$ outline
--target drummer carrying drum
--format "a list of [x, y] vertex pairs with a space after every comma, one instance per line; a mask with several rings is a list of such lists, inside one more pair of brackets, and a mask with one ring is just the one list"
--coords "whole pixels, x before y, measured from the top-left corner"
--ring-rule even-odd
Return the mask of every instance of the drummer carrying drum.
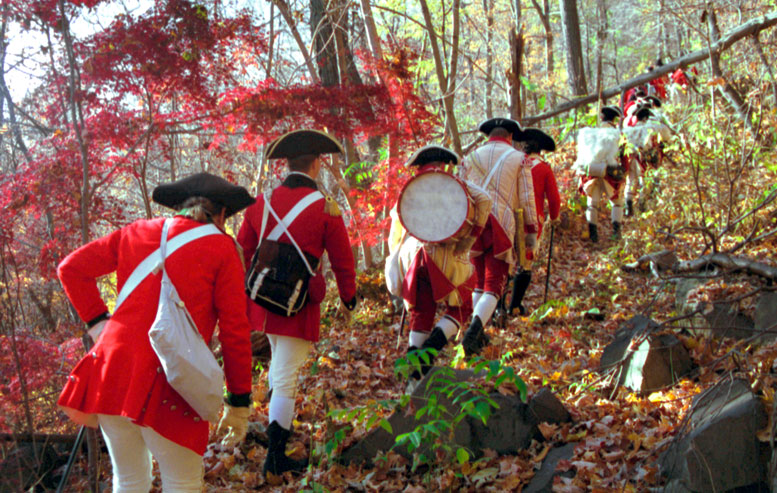
[[483, 232], [472, 249], [477, 276], [477, 286], [473, 293], [473, 318], [461, 344], [467, 356], [479, 353], [486, 342], [484, 328], [495, 311], [511, 268], [517, 265], [528, 267], [527, 253], [535, 247], [537, 232], [537, 218], [531, 170], [525, 163], [525, 153], [513, 148], [512, 143], [523, 131], [516, 121], [505, 118], [492, 118], [481, 123], [477, 129], [488, 136], [488, 142], [477, 149], [466, 158], [464, 165], [464, 176], [486, 190], [492, 201], [492, 210]]
[[[445, 171], [445, 166], [458, 164], [460, 158], [453, 152], [437, 145], [428, 145], [415, 152], [404, 165], [417, 167], [417, 174], [404, 186], [397, 203], [391, 212], [392, 223], [388, 243], [390, 252], [386, 262], [386, 279], [389, 292], [403, 299], [409, 314], [409, 352], [431, 348], [439, 352], [458, 331], [461, 324], [468, 319], [472, 311], [471, 298], [475, 282], [474, 268], [469, 259], [469, 251], [488, 219], [491, 209], [491, 202], [484, 190]], [[428, 352], [429, 362], [421, 367], [423, 373], [428, 372], [436, 353]], [[435, 323], [438, 302], [444, 304], [444, 315]], [[417, 373], [412, 377], [421, 378]]]

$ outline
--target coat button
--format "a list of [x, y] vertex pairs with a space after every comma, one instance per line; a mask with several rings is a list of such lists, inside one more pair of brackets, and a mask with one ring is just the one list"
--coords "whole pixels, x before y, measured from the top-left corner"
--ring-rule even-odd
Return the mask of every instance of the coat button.
[[71, 381], [75, 381], [75, 377], [72, 375], [71, 375], [67, 378]]
[[172, 405], [171, 407], [171, 411], [175, 411], [177, 407], [176, 405]]
[[93, 358], [97, 358], [97, 356], [96, 352], [93, 352], [92, 355]]
[[192, 420], [195, 422], [199, 422], [200, 420], [200, 418], [198, 417], [196, 417]]
[[162, 404], [165, 404], [169, 401], [166, 399], [162, 401]]
[[183, 414], [184, 416], [188, 416], [189, 412], [188, 414], [188, 411], [185, 411]]
[[142, 409], [142, 412], [145, 412], [146, 410], [146, 409], [144, 406]]
[[162, 367], [160, 366], [159, 366], [156, 371], [158, 372], [156, 373], [162, 373], [163, 371]]

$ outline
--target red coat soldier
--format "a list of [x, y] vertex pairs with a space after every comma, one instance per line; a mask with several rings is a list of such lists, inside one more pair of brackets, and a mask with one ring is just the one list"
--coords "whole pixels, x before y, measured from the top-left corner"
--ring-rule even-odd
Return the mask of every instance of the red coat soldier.
[[[402, 298], [408, 308], [409, 318], [409, 352], [431, 348], [439, 352], [458, 331], [461, 324], [468, 320], [472, 311], [471, 298], [475, 283], [474, 270], [469, 258], [470, 249], [481, 232], [491, 212], [491, 201], [484, 190], [470, 182], [459, 183], [466, 188], [465, 193], [472, 201], [474, 212], [471, 224], [464, 234], [444, 243], [431, 243], [420, 240], [407, 231], [400, 219], [397, 205], [391, 211], [392, 220], [389, 238], [389, 255], [386, 262], [386, 280], [391, 293]], [[430, 144], [416, 151], [407, 162], [406, 166], [417, 167], [418, 175], [426, 173], [440, 173], [456, 181], [457, 179], [443, 170], [444, 165], [457, 165], [460, 158], [451, 150]], [[429, 354], [429, 362], [421, 367], [424, 373], [429, 370], [435, 355]], [[438, 303], [444, 307], [444, 315], [435, 322]], [[433, 216], [428, 221], [441, 221], [445, 217]], [[428, 216], [428, 210], [412, 211]], [[433, 194], [435, 190], [428, 190], [427, 194]]]
[[[249, 300], [248, 313], [252, 328], [266, 333], [271, 346], [272, 358], [269, 373], [271, 395], [268, 420], [269, 448], [263, 471], [279, 475], [288, 470], [299, 472], [305, 466], [304, 462], [291, 460], [285, 454], [285, 447], [289, 438], [294, 409], [298, 373], [306, 358], [312, 343], [319, 341], [320, 304], [325, 295], [326, 283], [319, 269], [309, 282], [309, 300], [297, 314], [287, 317], [273, 313]], [[278, 225], [274, 215], [283, 218], [306, 197], [317, 192], [318, 186], [315, 181], [321, 169], [321, 155], [342, 152], [341, 144], [322, 132], [307, 130], [297, 130], [281, 136], [268, 147], [267, 159], [287, 158], [290, 171], [280, 186], [270, 192], [269, 202], [275, 213], [268, 215], [263, 237], [260, 238], [265, 207], [264, 200], [259, 200], [247, 210], [237, 238], [245, 253], [245, 259], [251, 259], [262, 240], [267, 238]], [[339, 210], [333, 199], [321, 196], [302, 211], [286, 228], [276, 241], [288, 244], [292, 243], [291, 236], [302, 251], [318, 259], [326, 252], [333, 270], [343, 305], [350, 311], [356, 307], [355, 264], [347, 231]]]
[[[495, 311], [511, 267], [527, 261], [520, 251], [533, 249], [536, 241], [537, 218], [531, 172], [524, 162], [525, 154], [512, 147], [513, 138], [522, 132], [517, 121], [505, 118], [493, 118], [479, 124], [479, 130], [489, 137], [489, 141], [469, 155], [465, 160], [464, 172], [467, 179], [483, 187], [488, 193], [492, 201], [492, 213], [481, 235], [473, 247], [473, 260], [477, 275], [477, 286], [473, 294], [473, 319], [463, 339], [462, 345], [467, 356], [478, 353], [484, 344], [485, 340], [483, 329]], [[524, 230], [520, 230], [518, 214], [523, 214]]]
[[609, 200], [611, 207], [611, 218], [614, 238], [620, 238], [624, 204], [622, 190], [625, 177], [629, 172], [630, 161], [623, 148], [617, 142], [619, 133], [618, 120], [622, 115], [620, 108], [613, 106], [609, 106], [601, 108], [602, 122], [600, 127], [616, 133], [616, 138], [613, 142], [613, 161], [607, 163], [606, 174], [602, 176], [594, 176], [584, 170], [580, 171], [579, 191], [587, 196], [587, 204], [585, 214], [588, 225], [591, 242], [598, 243], [598, 222], [599, 208], [603, 198]]
[[[552, 152], [557, 148], [555, 142], [551, 136], [537, 128], [526, 128], [515, 140], [527, 155], [526, 162], [531, 169], [538, 223], [538, 237], [542, 233], [545, 203], [547, 200], [549, 216], [551, 222], [557, 221], [560, 213], [560, 197], [555, 176], [550, 165], [540, 156], [541, 151]], [[513, 279], [511, 299], [508, 313], [512, 313], [515, 308], [519, 309], [521, 315], [525, 315], [526, 311], [522, 302], [531, 280], [531, 269], [519, 269]]]
[[[69, 254], [58, 267], [58, 274], [67, 295], [81, 318], [94, 328], [90, 333], [99, 336], [93, 348], [74, 368], [57, 402], [73, 420], [82, 425], [101, 427], [113, 463], [113, 491], [147, 491], [151, 488], [152, 472], [151, 454], [158, 459], [164, 490], [200, 491], [202, 483], [202, 457], [207, 445], [209, 426], [170, 385], [149, 340], [148, 332], [156, 316], [162, 273], [151, 274], [142, 280], [110, 317], [97, 285], [96, 278], [115, 272], [119, 291], [140, 263], [158, 249], [165, 219], [138, 220]], [[233, 239], [226, 234], [214, 234], [186, 243], [166, 258], [165, 269], [205, 341], [209, 343], [218, 322], [228, 394], [226, 411], [222, 421], [233, 428], [235, 442], [241, 440], [247, 428], [251, 387], [251, 360], [249, 331], [243, 287], [244, 269]], [[200, 173], [154, 189], [154, 201], [179, 210], [167, 232], [170, 240], [209, 221], [223, 231], [224, 219], [254, 202], [246, 190], [208, 173]]]

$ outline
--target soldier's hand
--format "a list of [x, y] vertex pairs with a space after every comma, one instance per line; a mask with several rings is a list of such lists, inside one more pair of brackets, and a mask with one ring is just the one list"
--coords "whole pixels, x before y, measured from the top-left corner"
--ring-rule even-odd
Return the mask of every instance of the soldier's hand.
[[535, 233], [530, 233], [525, 235], [525, 245], [528, 250], [534, 250], [536, 246], [537, 240], [537, 234]]
[[350, 325], [354, 313], [358, 305], [358, 296], [355, 295], [351, 300], [346, 302], [341, 297], [340, 302], [340, 309], [346, 322], [346, 324]]
[[244, 407], [234, 407], [229, 405], [225, 405], [224, 412], [217, 429], [217, 434], [223, 435], [222, 446], [230, 448], [237, 446], [245, 438], [248, 427], [248, 418], [250, 414], [250, 406]]

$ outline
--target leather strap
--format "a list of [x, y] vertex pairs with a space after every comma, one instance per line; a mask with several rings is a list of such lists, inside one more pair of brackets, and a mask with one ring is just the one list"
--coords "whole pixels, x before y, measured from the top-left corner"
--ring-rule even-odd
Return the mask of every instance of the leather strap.
[[[269, 201], [266, 195], [263, 196], [264, 200], [264, 208], [270, 212], [279, 224], [273, 230], [267, 239], [277, 241], [281, 234], [277, 234], [273, 239], [271, 237], [279, 225], [286, 234], [299, 254], [306, 266], [311, 276], [316, 274], [310, 265], [305, 255], [292, 236], [289, 231], [285, 221], [290, 218], [289, 225], [306, 208], [318, 199], [318, 196], [312, 200], [308, 200], [311, 196], [318, 195], [323, 199], [323, 195], [318, 191], [314, 191], [301, 200], [284, 216], [283, 220], [279, 217], [271, 206]], [[299, 208], [297, 207], [304, 202], [303, 206]], [[262, 230], [264, 229], [264, 218]]]
[[324, 199], [324, 196], [318, 191], [314, 191], [301, 199], [283, 218], [271, 231], [266, 239], [277, 241], [285, 231], [288, 235], [287, 225], [290, 226], [297, 217], [309, 206], [320, 199]]
[[482, 188], [486, 188], [495, 174], [496, 172], [507, 158], [507, 157], [513, 153], [518, 153], [513, 149], [509, 149], [504, 153], [502, 154], [497, 162], [493, 167], [483, 182], [481, 186]]
[[[119, 306], [123, 303], [141, 282], [152, 272], [160, 268], [164, 257], [172, 255], [177, 249], [194, 240], [210, 235], [223, 234], [214, 224], [207, 224], [189, 230], [178, 235], [168, 242], [166, 242], [166, 255], [163, 254], [161, 246], [144, 259], [134, 270], [123, 286], [117, 298], [114, 309], [114, 313], [118, 310]], [[163, 234], [163, 242], [166, 238], [168, 222], [172, 222], [172, 219], [166, 219]]]

